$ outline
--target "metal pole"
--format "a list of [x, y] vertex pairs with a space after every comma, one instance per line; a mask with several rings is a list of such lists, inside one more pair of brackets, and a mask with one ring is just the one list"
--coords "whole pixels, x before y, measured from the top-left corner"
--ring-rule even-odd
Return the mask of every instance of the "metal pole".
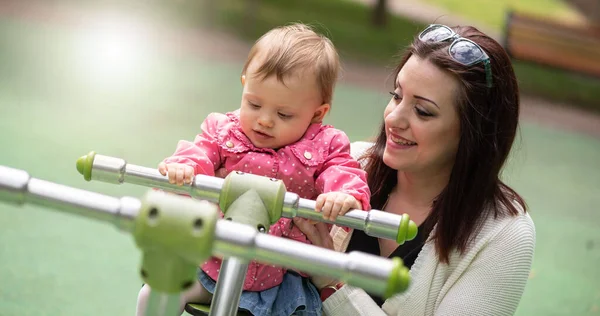
[[[93, 152], [78, 159], [77, 168], [84, 176], [85, 180], [96, 180], [115, 184], [128, 183], [157, 188], [181, 194], [188, 194], [195, 198], [218, 203], [224, 179], [203, 175], [196, 175], [192, 183], [181, 186], [170, 184], [167, 177], [160, 174], [156, 168], [150, 168], [129, 164], [123, 159], [101, 155]], [[369, 236], [394, 240], [401, 245], [407, 240], [411, 240], [416, 236], [417, 228], [414, 222], [410, 221], [407, 215], [397, 215], [373, 209], [367, 212], [360, 210], [351, 210], [343, 216], [338, 216], [335, 221], [324, 221], [321, 213], [315, 212], [315, 201], [301, 198], [296, 194], [287, 191], [285, 195], [281, 216], [288, 218], [299, 217], [338, 225], [364, 231]]]
[[247, 261], [234, 257], [230, 257], [227, 259], [223, 260], [220, 271], [211, 305], [209, 316], [233, 316], [237, 315], [238, 307], [248, 266]]
[[[373, 294], [387, 296], [404, 291], [408, 285], [410, 275], [398, 257], [393, 260], [358, 252], [341, 253], [288, 239], [281, 238], [258, 232], [254, 227], [226, 220], [211, 221], [210, 217], [216, 217], [216, 207], [206, 202], [150, 190], [142, 201], [132, 198], [116, 198], [32, 178], [24, 171], [0, 166], [0, 201], [21, 205], [28, 203], [44, 206], [53, 209], [115, 224], [118, 227], [133, 234], [145, 257], [157, 260], [169, 259], [161, 254], [166, 253], [188, 262], [193, 266], [197, 266], [206, 260], [211, 254], [248, 260], [254, 260], [301, 271], [311, 274], [328, 276], [362, 288]], [[197, 231], [198, 217], [204, 218], [202, 230]], [[163, 253], [146, 250], [146, 246], [150, 249], [164, 249]], [[182, 290], [180, 283], [174, 285], [178, 292]], [[154, 229], [156, 231], [145, 231], [144, 225]], [[172, 235], [177, 235], [179, 239], [173, 239]], [[155, 265], [156, 269], [160, 271], [160, 265]], [[159, 217], [153, 219], [153, 214]], [[205, 236], [200, 234], [210, 232]]]

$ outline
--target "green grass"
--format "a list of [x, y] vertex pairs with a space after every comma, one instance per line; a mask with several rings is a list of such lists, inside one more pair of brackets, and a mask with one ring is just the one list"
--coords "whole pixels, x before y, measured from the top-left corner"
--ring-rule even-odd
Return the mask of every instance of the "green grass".
[[506, 12], [513, 10], [519, 12], [545, 17], [571, 23], [577, 23], [581, 22], [581, 15], [574, 9], [562, 0], [473, 0], [469, 1], [455, 0], [421, 0], [421, 1], [444, 8], [447, 11], [480, 23], [493, 28], [500, 32], [505, 24], [505, 18]]

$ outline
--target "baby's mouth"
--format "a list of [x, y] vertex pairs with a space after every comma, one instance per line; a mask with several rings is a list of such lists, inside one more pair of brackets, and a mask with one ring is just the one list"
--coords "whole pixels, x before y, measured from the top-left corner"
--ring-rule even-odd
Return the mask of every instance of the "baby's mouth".
[[271, 138], [272, 136], [263, 132], [256, 130], [254, 130], [255, 133], [262, 137], [267, 138]]

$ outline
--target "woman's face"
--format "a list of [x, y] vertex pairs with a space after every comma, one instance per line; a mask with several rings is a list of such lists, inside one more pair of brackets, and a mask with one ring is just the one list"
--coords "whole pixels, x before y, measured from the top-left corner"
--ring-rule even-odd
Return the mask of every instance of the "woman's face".
[[383, 158], [385, 164], [398, 171], [436, 173], [443, 172], [449, 174], [453, 166], [460, 138], [460, 124], [456, 99], [459, 88], [459, 81], [451, 74], [440, 69], [428, 61], [412, 55], [396, 77], [396, 89], [392, 93], [392, 97], [384, 112], [385, 129], [387, 140]]

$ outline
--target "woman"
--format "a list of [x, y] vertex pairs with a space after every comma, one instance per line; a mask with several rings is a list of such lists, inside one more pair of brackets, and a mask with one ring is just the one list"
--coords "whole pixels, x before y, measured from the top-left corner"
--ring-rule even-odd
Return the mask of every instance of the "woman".
[[[419, 227], [419, 234], [414, 241], [399, 246], [393, 240], [373, 239], [356, 230], [349, 242], [348, 250], [366, 251], [385, 257], [400, 256], [411, 270], [411, 284], [407, 291], [383, 301], [376, 297], [371, 297], [361, 289], [335, 283], [321, 277], [313, 277], [313, 281], [320, 290], [325, 315], [512, 315], [517, 308], [530, 271], [535, 243], [535, 229], [522, 198], [498, 178], [509, 153], [517, 131], [519, 111], [519, 99], [517, 83], [509, 57], [498, 43], [473, 27], [450, 28], [442, 25], [430, 25], [416, 38], [397, 67], [392, 97], [384, 112], [384, 121], [375, 142], [363, 155], [372, 195], [371, 204], [373, 208], [396, 214], [407, 213]], [[301, 219], [294, 221], [314, 244], [333, 249], [333, 241], [323, 224], [312, 225]]]

